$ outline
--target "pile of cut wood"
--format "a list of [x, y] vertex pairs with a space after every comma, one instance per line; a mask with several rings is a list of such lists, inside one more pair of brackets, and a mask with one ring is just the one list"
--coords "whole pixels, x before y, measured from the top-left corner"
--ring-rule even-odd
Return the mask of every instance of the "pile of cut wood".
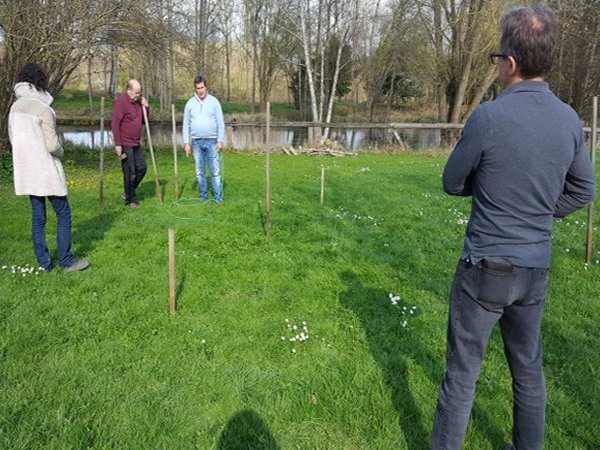
[[291, 147], [283, 147], [282, 150], [284, 154], [291, 155], [298, 155], [321, 156], [329, 156], [336, 157], [351, 156], [355, 156], [358, 154], [355, 152], [351, 152], [338, 150], [324, 146], [325, 147], [311, 148], [305, 148], [301, 147], [297, 148]]

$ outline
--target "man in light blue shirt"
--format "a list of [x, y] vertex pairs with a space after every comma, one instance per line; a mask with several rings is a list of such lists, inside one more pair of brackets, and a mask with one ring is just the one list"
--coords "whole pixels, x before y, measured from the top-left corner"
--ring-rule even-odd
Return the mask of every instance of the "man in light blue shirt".
[[193, 150], [199, 193], [201, 201], [208, 201], [208, 191], [205, 172], [205, 167], [208, 162], [214, 201], [218, 204], [222, 203], [223, 197], [219, 160], [219, 153], [222, 149], [226, 141], [223, 113], [220, 103], [214, 96], [208, 94], [206, 78], [199, 76], [194, 79], [195, 93], [187, 102], [184, 110], [183, 131], [183, 139], [186, 156], [187, 158]]

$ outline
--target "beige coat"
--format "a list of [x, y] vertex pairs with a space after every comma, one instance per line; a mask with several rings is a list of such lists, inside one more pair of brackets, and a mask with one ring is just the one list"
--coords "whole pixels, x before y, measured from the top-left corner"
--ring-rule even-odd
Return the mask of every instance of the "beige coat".
[[15, 191], [16, 195], [52, 196], [67, 196], [67, 186], [64, 172], [60, 159], [63, 151], [55, 131], [55, 118], [54, 111], [50, 106], [53, 100], [49, 93], [44, 91], [40, 92], [31, 84], [24, 82], [15, 84], [14, 90], [17, 99], [11, 108], [9, 116], [9, 136], [12, 146]]

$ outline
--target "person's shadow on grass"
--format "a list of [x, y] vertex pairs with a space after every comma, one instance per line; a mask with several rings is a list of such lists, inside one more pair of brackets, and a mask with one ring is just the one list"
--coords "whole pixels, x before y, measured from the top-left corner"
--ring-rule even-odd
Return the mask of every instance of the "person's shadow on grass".
[[[115, 220], [119, 215], [112, 206], [108, 204], [111, 200], [104, 197], [104, 209], [101, 215], [99, 209], [95, 211], [89, 216], [90, 212], [85, 213], [89, 218], [83, 221], [79, 220], [79, 211], [76, 210], [72, 223], [72, 243], [75, 255], [80, 258], [86, 258], [94, 249], [97, 243], [102, 241]], [[79, 205], [75, 207], [79, 210]]]
[[217, 448], [219, 450], [279, 450], [280, 448], [264, 421], [257, 413], [250, 409], [245, 409], [234, 415], [228, 422], [221, 434]]
[[[158, 201], [158, 195], [156, 189], [156, 183], [152, 174], [151, 169], [146, 175], [136, 190], [136, 196], [138, 201], [150, 200], [154, 197], [155, 200]], [[171, 183], [159, 177], [158, 182], [160, 189], [161, 196], [164, 204], [165, 195], [167, 192], [167, 186]]]
[[[346, 290], [340, 294], [340, 304], [352, 311], [360, 320], [364, 329], [372, 355], [381, 367], [387, 383], [392, 388], [392, 402], [399, 415], [399, 423], [409, 449], [420, 450], [429, 448], [429, 430], [422, 425], [429, 418], [423, 418], [420, 405], [418, 405], [410, 388], [410, 380], [409, 359], [435, 361], [428, 349], [419, 342], [418, 337], [402, 326], [402, 321], [397, 312], [393, 311], [390, 302], [385, 303], [388, 294], [382, 290], [366, 288], [352, 271], [345, 271], [340, 274], [340, 278], [346, 286]], [[434, 367], [435, 373], [441, 373], [441, 367]]]
[[[430, 434], [433, 421], [433, 413], [423, 414], [423, 406], [417, 402], [411, 390], [412, 376], [411, 366], [418, 365], [423, 373], [438, 387], [444, 375], [444, 360], [442, 356], [434, 354], [428, 346], [424, 344], [417, 330], [405, 327], [403, 323], [408, 316], [401, 316], [398, 308], [410, 305], [399, 303], [397, 307], [392, 305], [387, 292], [365, 287], [356, 274], [350, 271], [345, 271], [340, 274], [340, 278], [346, 286], [346, 290], [340, 295], [340, 304], [354, 312], [361, 322], [367, 338], [371, 353], [382, 369], [385, 378], [392, 391], [392, 402], [399, 416], [399, 423], [409, 450], [422, 450], [430, 447]], [[488, 438], [492, 445], [501, 445], [505, 440], [505, 436], [489, 415], [475, 403], [472, 412], [472, 424], [480, 429]], [[438, 389], [431, 393], [437, 398]]]

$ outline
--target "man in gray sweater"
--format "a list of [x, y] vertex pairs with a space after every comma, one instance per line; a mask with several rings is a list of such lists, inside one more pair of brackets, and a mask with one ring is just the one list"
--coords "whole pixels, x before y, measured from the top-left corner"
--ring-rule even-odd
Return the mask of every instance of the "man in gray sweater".
[[514, 9], [501, 19], [500, 52], [489, 56], [497, 64], [503, 92], [495, 101], [481, 104], [466, 122], [462, 135], [448, 161], [443, 174], [443, 186], [446, 194], [472, 197], [472, 209], [462, 252], [451, 290], [447, 342], [447, 370], [440, 389], [432, 436], [432, 449], [459, 449], [462, 444], [474, 397], [475, 386], [488, 340], [495, 323], [499, 323], [513, 382], [513, 444], [506, 447], [518, 450], [541, 449], [543, 442], [545, 407], [545, 384], [542, 367], [541, 324], [548, 280], [553, 220], [563, 217], [592, 202], [595, 196], [595, 174], [585, 147], [584, 135], [578, 115], [552, 93], [544, 79], [551, 67], [556, 39], [556, 22], [552, 11], [541, 6]]

